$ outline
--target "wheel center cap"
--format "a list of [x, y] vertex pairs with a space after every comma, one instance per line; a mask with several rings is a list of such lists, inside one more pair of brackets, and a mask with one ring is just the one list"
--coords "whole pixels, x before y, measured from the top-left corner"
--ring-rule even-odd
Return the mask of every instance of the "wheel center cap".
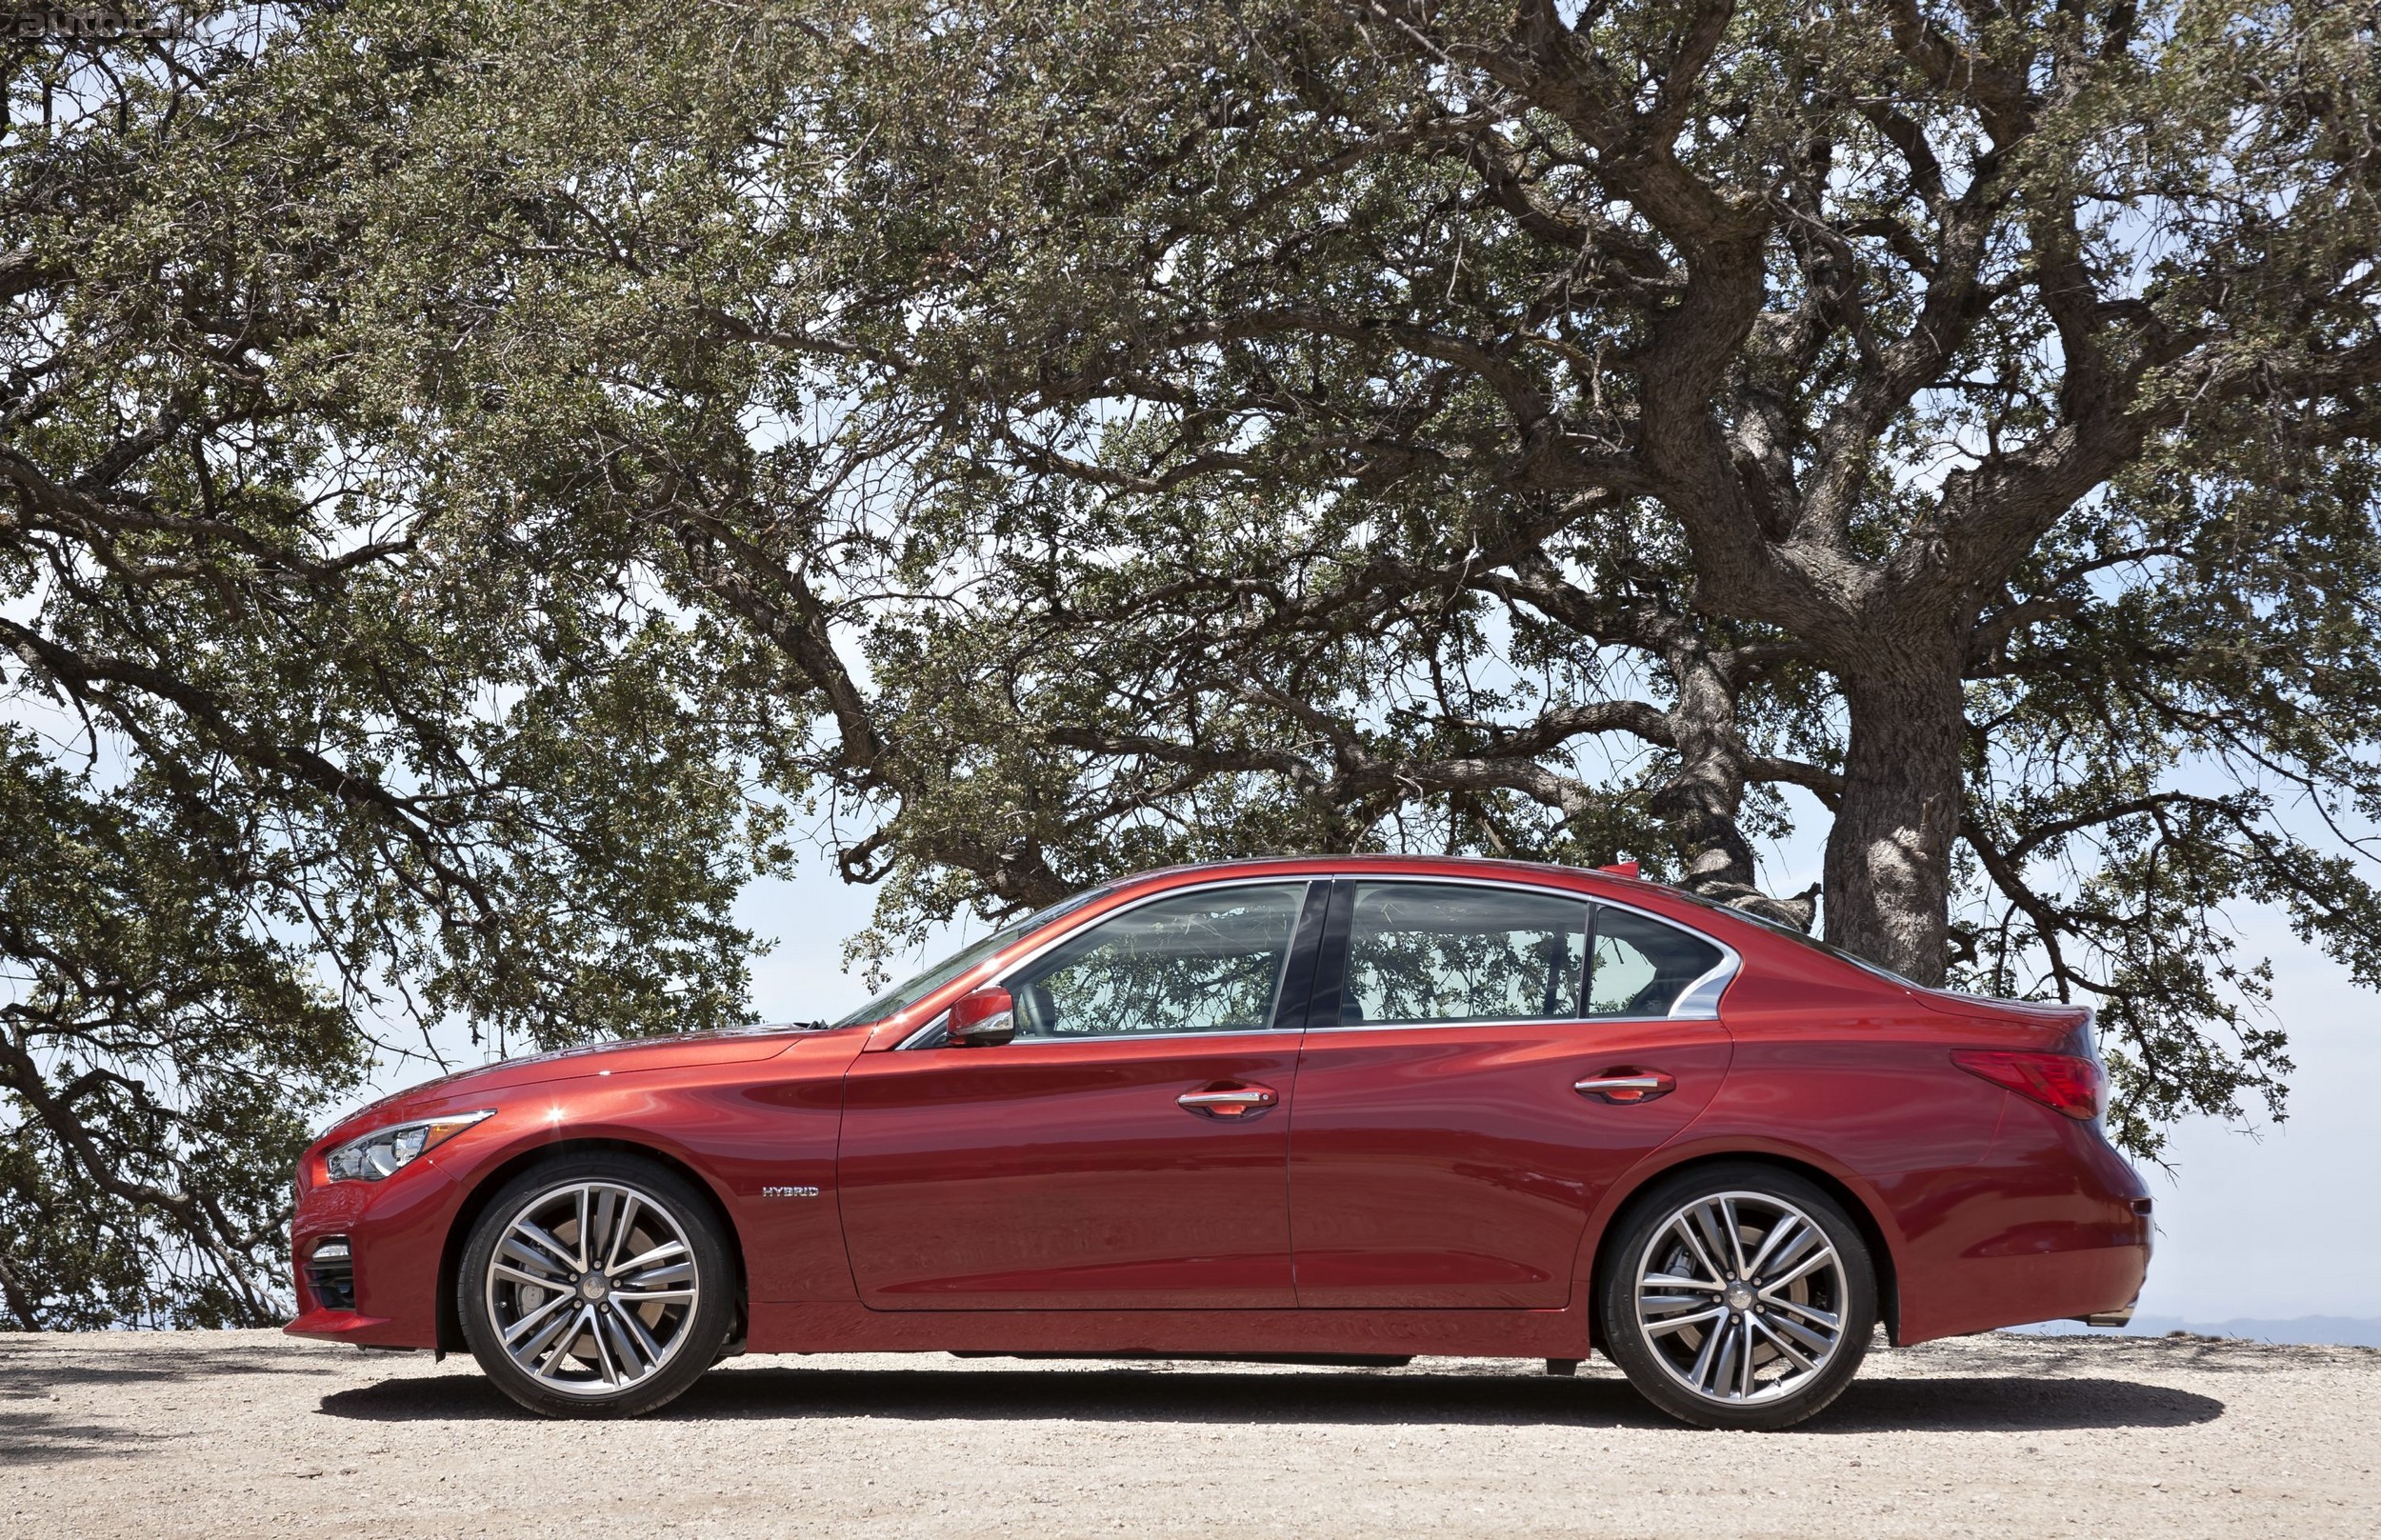
[[1754, 1301], [1754, 1291], [1751, 1285], [1742, 1280], [1731, 1280], [1726, 1286], [1723, 1292], [1724, 1301], [1732, 1311], [1743, 1312], [1751, 1309]]
[[599, 1301], [606, 1297], [610, 1290], [608, 1279], [603, 1273], [591, 1270], [582, 1275], [578, 1282], [578, 1291], [584, 1300], [590, 1302]]

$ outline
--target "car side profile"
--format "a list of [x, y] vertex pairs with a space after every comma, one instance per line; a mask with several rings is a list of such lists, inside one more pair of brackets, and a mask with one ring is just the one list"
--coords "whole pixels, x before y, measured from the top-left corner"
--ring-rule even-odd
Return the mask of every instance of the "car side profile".
[[2089, 1011], [1930, 990], [1737, 911], [1625, 875], [1453, 857], [1331, 857], [1250, 861], [1152, 872], [1094, 889], [991, 935], [836, 1023], [638, 1040], [501, 1063], [410, 1090], [341, 1121], [301, 1158], [293, 1234], [300, 1335], [375, 1347], [469, 1350], [513, 1400], [549, 1415], [630, 1415], [664, 1405], [729, 1353], [860, 1351], [1401, 1360], [1431, 1354], [1535, 1357], [1563, 1373], [1599, 1349], [1662, 1410], [1703, 1427], [1782, 1428], [1825, 1407], [1855, 1374], [1879, 1324], [1896, 1345], [2053, 1318], [2122, 1321], [2142, 1286], [2151, 1246], [2150, 1196], [2099, 1126], [2105, 1089]]

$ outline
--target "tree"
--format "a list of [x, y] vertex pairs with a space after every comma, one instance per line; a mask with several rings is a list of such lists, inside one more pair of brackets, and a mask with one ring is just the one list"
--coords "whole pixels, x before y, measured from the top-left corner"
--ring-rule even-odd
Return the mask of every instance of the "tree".
[[0, 162], [0, 639], [8, 648], [0, 771], [0, 1302], [16, 1326], [267, 1323], [283, 1309], [290, 1167], [314, 1121], [412, 1030], [450, 1023], [531, 1044], [740, 1021], [747, 937], [726, 912], [770, 819], [748, 802], [720, 651], [640, 588], [634, 564], [583, 525], [560, 547], [441, 486], [435, 462], [373, 460], [368, 431], [398, 408], [353, 390], [350, 242], [370, 214], [352, 201], [425, 76], [386, 63], [355, 95], [315, 96], [302, 7], [205, 16], [195, 35], [108, 52], [74, 44], [11, 44], [10, 130]]
[[2227, 908], [2271, 901], [2371, 983], [2381, 934], [2361, 831], [2374, 808], [2371, 393], [2375, 368], [2370, 18], [2331, 7], [1953, 8], [1348, 6], [807, 8], [718, 51], [676, 41], [620, 82], [620, 32], [588, 20], [532, 57], [488, 20], [449, 85], [453, 111], [518, 131], [438, 139], [439, 181], [377, 233], [448, 318], [435, 370], [388, 377], [473, 482], [535, 489], [546, 518], [633, 525], [673, 597], [754, 642], [784, 783], [820, 788], [846, 874], [886, 886], [879, 942], [971, 906], [1004, 912], [1132, 866], [1189, 855], [1418, 842], [1582, 860], [1629, 853], [1713, 895], [1802, 922], [1817, 897], [1759, 891], [1753, 840], [1823, 810], [1827, 934], [1916, 978], [2095, 1002], [2116, 1055], [2125, 1140], [2145, 1150], [2178, 1110], [2279, 1098], [2283, 1038], [2251, 1020], [2263, 966], [2233, 954]]
[[[191, 35], [120, 49], [16, 44], [0, 190], [5, 729], [0, 1291], [19, 1323], [270, 1314], [281, 1164], [406, 1018], [545, 1043], [736, 1019], [748, 947], [727, 906], [806, 816], [850, 879], [880, 885], [878, 950], [966, 909], [1000, 915], [1133, 867], [1251, 850], [1424, 844], [1600, 863], [1618, 855], [1927, 979], [2097, 1003], [2120, 1076], [2119, 1137], [2147, 1151], [2177, 1111], [2278, 1100], [2287, 1063], [2225, 916], [2260, 901], [2381, 985], [2381, 914], [2369, 875], [2375, 712], [2373, 40], [2368, 13], [2287, 2], [2087, 6], [1347, 3], [660, 5], [358, 1], [203, 12]], [[1757, 842], [1813, 821], [1829, 829], [1821, 892], [1765, 892]]]
[[[2361, 832], [2373, 809], [2372, 236], [2371, 20], [2319, 5], [1963, 9], [1672, 6], [810, 7], [701, 35], [616, 9], [522, 34], [509, 8], [460, 9], [430, 64], [440, 106], [388, 150], [359, 245], [390, 278], [351, 297], [357, 376], [407, 412], [374, 451], [513, 500], [546, 529], [618, 530], [676, 603], [736, 634], [776, 786], [813, 789], [847, 875], [885, 885], [880, 942], [970, 906], [1000, 913], [1151, 860], [1413, 841], [1595, 861], [1625, 853], [1711, 893], [1826, 932], [1912, 977], [2098, 1004], [2135, 1149], [2180, 1110], [2279, 1098], [2283, 1038], [2253, 1021], [2263, 967], [2233, 952], [2227, 909], [2270, 901], [2371, 982], [2381, 931]], [[1823, 895], [1760, 892], [1753, 843], [1818, 809], [1829, 828]], [[312, 57], [334, 97], [381, 68], [390, 18], [358, 7]]]
[[[1791, 816], [1763, 788], [1807, 790], [1829, 813], [1823, 911], [1829, 938], [1916, 978], [2094, 1002], [2115, 1047], [2128, 1142], [2154, 1150], [2158, 1123], [2255, 1089], [2278, 1108], [2282, 1037], [2241, 1015], [2263, 983], [2224, 933], [2230, 905], [2272, 902], [2369, 984], [2381, 984], [2381, 929], [2364, 831], [2377, 810], [2373, 393], [2381, 373], [2372, 14], [2321, 4], [1985, 8], [1530, 4], [876, 10], [844, 47], [850, 196], [886, 220], [840, 304], [775, 335], [792, 354], [865, 358], [888, 394], [941, 403], [955, 459], [930, 501], [995, 550], [996, 600], [878, 660], [889, 699], [975, 700], [1036, 755], [998, 798], [1018, 837], [1001, 873], [1202, 843], [1228, 804], [1227, 842], [1286, 830], [1325, 845], [1401, 836], [1383, 821], [1422, 814], [1451, 845], [1639, 854], [1651, 821], [1691, 882], [1757, 907], [1747, 823]], [[1590, 772], [1578, 746], [1617, 739], [1652, 757]]]

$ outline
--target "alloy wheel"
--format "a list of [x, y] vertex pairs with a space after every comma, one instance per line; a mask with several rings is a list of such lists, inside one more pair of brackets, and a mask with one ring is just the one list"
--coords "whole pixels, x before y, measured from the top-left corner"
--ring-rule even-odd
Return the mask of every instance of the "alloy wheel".
[[1847, 1284], [1843, 1261], [1822, 1227], [1804, 1210], [1773, 1194], [1740, 1190], [1699, 1196], [1679, 1206], [1656, 1226], [1637, 1259], [1633, 1296], [1637, 1330], [1656, 1364], [1681, 1388], [1705, 1402], [1743, 1406], [1783, 1400], [1817, 1379], [1844, 1348]]
[[556, 1187], [532, 1196], [512, 1214], [497, 1240], [486, 1272], [486, 1306], [505, 1355], [539, 1388], [568, 1395], [596, 1397], [619, 1394], [640, 1385], [678, 1357], [698, 1305], [702, 1282], [685, 1223], [654, 1195], [617, 1182], [585, 1181]]

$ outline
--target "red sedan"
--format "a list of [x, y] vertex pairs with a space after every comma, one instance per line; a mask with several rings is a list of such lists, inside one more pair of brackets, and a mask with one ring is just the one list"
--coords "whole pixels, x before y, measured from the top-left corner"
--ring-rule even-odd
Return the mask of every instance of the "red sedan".
[[632, 1042], [509, 1062], [418, 1087], [346, 1119], [304, 1155], [293, 1232], [302, 1334], [383, 1348], [466, 1349], [523, 1406], [561, 1416], [636, 1413], [666, 1404], [726, 1353], [866, 1350], [1391, 1361], [1421, 1354], [1526, 1356], [1565, 1373], [1599, 1346], [1659, 1408], [1702, 1426], [1780, 1428], [1825, 1407], [1854, 1374], [1880, 1322], [1896, 1344], [2058, 1317], [2121, 1322], [2145, 1277], [2151, 1200], [2098, 1126], [2105, 1086], [2088, 1012], [1928, 990], [1794, 934], [1653, 884], [1569, 869], [1454, 859], [1345, 857], [1256, 861], [1155, 872], [1095, 889], [990, 936], [836, 1023]]

